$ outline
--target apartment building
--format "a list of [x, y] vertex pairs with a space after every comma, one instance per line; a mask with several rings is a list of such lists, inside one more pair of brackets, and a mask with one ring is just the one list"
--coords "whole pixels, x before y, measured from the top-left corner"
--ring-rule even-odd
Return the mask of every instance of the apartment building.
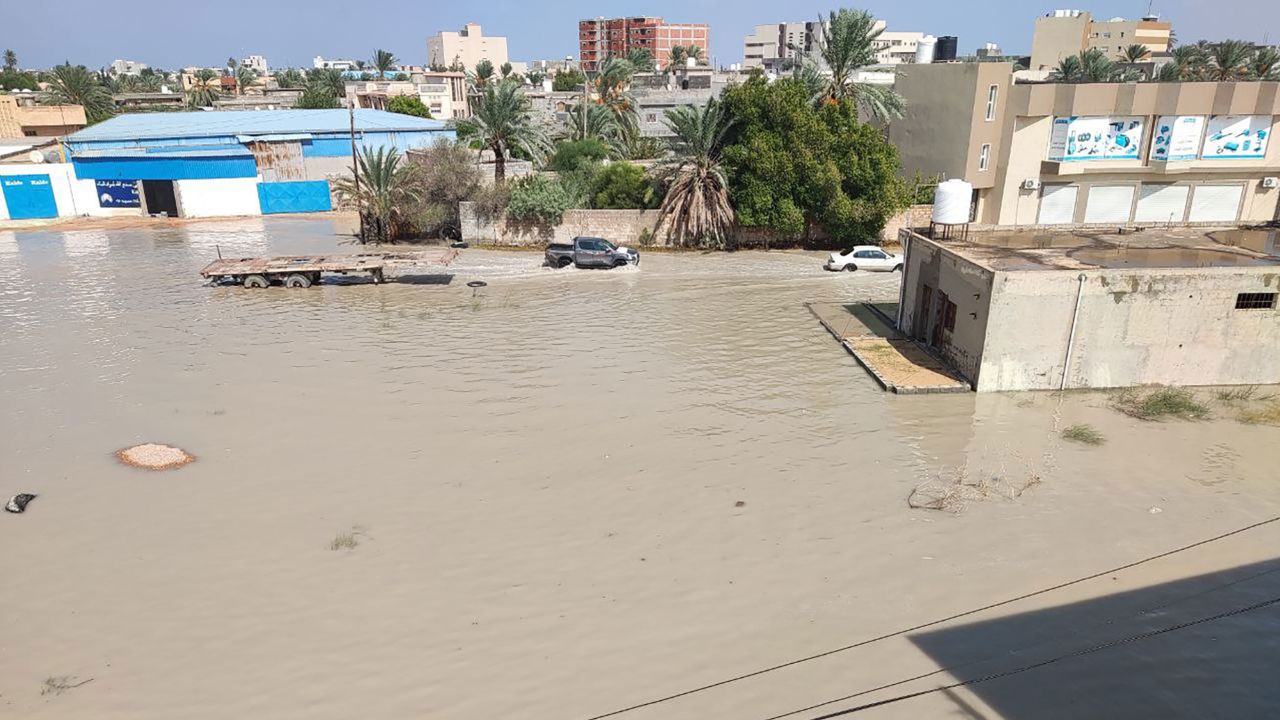
[[500, 36], [485, 36], [480, 25], [476, 23], [468, 23], [459, 31], [442, 31], [427, 39], [428, 64], [432, 66], [451, 68], [458, 66], [471, 71], [482, 60], [488, 60], [497, 68], [509, 62], [507, 38]]
[[333, 69], [345, 71], [350, 71], [356, 69], [356, 61], [348, 59], [327, 59], [321, 56], [315, 56], [313, 59], [313, 68], [318, 69]]
[[1121, 59], [1125, 48], [1135, 44], [1145, 45], [1153, 54], [1167, 52], [1171, 46], [1172, 23], [1161, 22], [1157, 16], [1146, 16], [1139, 20], [1128, 20], [1118, 17], [1107, 20], [1096, 20], [1087, 11], [1073, 10], [1058, 10], [1036, 19], [1032, 45], [1030, 70], [1051, 70], [1064, 58], [1095, 47], [1114, 60]]
[[667, 23], [660, 17], [645, 16], [605, 19], [579, 20], [580, 61], [583, 72], [596, 72], [607, 57], [624, 57], [633, 49], [646, 49], [651, 53], [658, 67], [664, 68], [668, 66], [672, 49], [678, 46], [695, 46], [701, 49], [704, 58], [709, 58], [709, 26], [705, 24], [683, 24]]
[[346, 83], [346, 96], [356, 98], [356, 107], [378, 110], [385, 110], [389, 98], [397, 96], [417, 96], [429, 110], [433, 119], [446, 121], [470, 116], [467, 96], [465, 89], [465, 73], [444, 71], [440, 72], [414, 72], [407, 81], [354, 81]]
[[744, 39], [744, 68], [758, 68], [773, 67], [776, 62], [795, 59], [797, 55], [811, 53], [814, 49], [814, 43], [821, 33], [820, 22], [791, 22], [755, 26], [753, 33]]
[[269, 67], [265, 56], [259, 55], [250, 55], [240, 60], [240, 65], [251, 69], [262, 75], [266, 75], [269, 71]]
[[37, 103], [35, 95], [31, 93], [20, 93], [8, 94], [0, 93], [0, 137], [12, 138], [23, 137], [50, 137], [66, 135], [86, 127], [86, 119], [84, 108], [79, 105], [44, 105]]
[[1098, 226], [1262, 223], [1275, 220], [1280, 202], [1280, 146], [1271, 139], [1280, 116], [1280, 82], [1100, 83], [1096, 84], [1015, 83], [1012, 63], [968, 63], [902, 66], [895, 86], [906, 102], [906, 116], [889, 124], [889, 139], [899, 148], [904, 174], [920, 172], [967, 180], [975, 186], [974, 222], [996, 226]]
[[123, 75], [137, 75], [143, 70], [149, 67], [146, 64], [130, 60], [116, 59], [111, 63], [109, 67], [111, 74], [118, 76]]

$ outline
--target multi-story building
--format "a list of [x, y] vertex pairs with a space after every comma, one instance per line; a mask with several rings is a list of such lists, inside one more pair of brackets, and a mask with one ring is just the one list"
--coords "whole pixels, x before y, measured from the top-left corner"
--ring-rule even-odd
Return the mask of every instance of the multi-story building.
[[678, 46], [695, 46], [701, 49], [704, 60], [709, 57], [709, 26], [705, 24], [678, 24], [666, 23], [661, 17], [643, 16], [579, 21], [580, 60], [583, 72], [596, 72], [607, 57], [624, 57], [633, 49], [644, 49], [649, 51], [658, 67], [663, 68], [669, 66], [672, 49]]
[[468, 23], [459, 31], [442, 31], [427, 39], [428, 61], [430, 66], [451, 68], [460, 67], [466, 70], [472, 70], [482, 60], [488, 60], [497, 68], [509, 62], [507, 38], [499, 36], [484, 36], [480, 24]]
[[1143, 45], [1153, 54], [1167, 52], [1171, 45], [1172, 25], [1167, 22], [1161, 22], [1158, 16], [1146, 16], [1139, 20], [1116, 18], [1108, 20], [1095, 20], [1088, 12], [1077, 10], [1058, 10], [1036, 19], [1032, 45], [1030, 70], [1051, 70], [1064, 58], [1095, 47], [1114, 60], [1122, 59], [1125, 47], [1136, 44]]
[[142, 70], [147, 68], [148, 65], [131, 60], [115, 59], [110, 66], [110, 70], [113, 75], [136, 75], [140, 74]]
[[408, 81], [359, 81], [346, 83], [346, 96], [356, 98], [357, 107], [385, 110], [388, 98], [398, 96], [417, 96], [428, 109], [435, 120], [448, 120], [469, 117], [468, 101], [465, 89], [465, 73], [444, 71], [440, 72], [414, 72]]
[[333, 69], [347, 71], [354, 70], [357, 66], [355, 60], [343, 59], [328, 59], [316, 55], [313, 59], [313, 67], [316, 69]]
[[974, 221], [995, 226], [1053, 226], [1268, 222], [1280, 218], [1280, 144], [1271, 139], [1280, 116], [1280, 82], [1227, 82], [1058, 84], [1015, 82], [1012, 62], [908, 65], [899, 70], [896, 88], [906, 101], [906, 116], [889, 124], [889, 139], [898, 147], [905, 174], [920, 172], [967, 180], [974, 186]]
[[269, 70], [268, 64], [266, 58], [261, 55], [250, 55], [240, 61], [241, 66], [249, 68], [257, 72], [262, 75], [266, 75]]
[[84, 108], [79, 105], [48, 105], [38, 104], [35, 95], [31, 93], [16, 93], [12, 94], [0, 93], [0, 137], [49, 137], [66, 135], [86, 127], [86, 119]]
[[811, 52], [814, 48], [815, 38], [820, 37], [821, 29], [819, 22], [791, 22], [756, 26], [752, 35], [748, 35], [744, 41], [744, 68], [762, 68], [775, 65], [775, 61], [793, 60], [799, 55]]

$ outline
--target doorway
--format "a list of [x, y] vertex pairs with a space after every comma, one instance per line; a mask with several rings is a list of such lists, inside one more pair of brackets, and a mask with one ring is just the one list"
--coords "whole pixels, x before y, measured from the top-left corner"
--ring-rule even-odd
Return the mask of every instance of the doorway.
[[145, 212], [152, 215], [166, 213], [170, 217], [178, 217], [178, 209], [173, 181], [167, 181], [143, 180], [142, 185]]

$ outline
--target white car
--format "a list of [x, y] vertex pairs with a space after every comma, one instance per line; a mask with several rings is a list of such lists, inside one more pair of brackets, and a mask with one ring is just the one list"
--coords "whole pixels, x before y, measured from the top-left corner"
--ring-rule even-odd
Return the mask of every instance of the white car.
[[902, 256], [890, 253], [877, 246], [866, 245], [856, 246], [840, 252], [833, 252], [823, 267], [828, 271], [854, 271], [858, 270], [877, 271], [901, 271], [903, 260]]

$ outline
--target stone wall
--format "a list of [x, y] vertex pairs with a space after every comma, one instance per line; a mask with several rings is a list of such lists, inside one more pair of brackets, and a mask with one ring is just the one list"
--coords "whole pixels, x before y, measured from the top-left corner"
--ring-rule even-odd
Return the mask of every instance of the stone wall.
[[[524, 223], [503, 217], [494, 222], [487, 222], [477, 217], [474, 203], [462, 202], [459, 207], [463, 239], [469, 242], [492, 243], [518, 246], [547, 244], [553, 242], [567, 242], [578, 236], [601, 237], [618, 245], [641, 246], [641, 235], [647, 231], [651, 235], [658, 220], [658, 210], [592, 210], [578, 209], [566, 211], [560, 224], [554, 226], [536, 223]], [[666, 244], [655, 240], [654, 244]]]
[[896, 241], [899, 235], [899, 231], [904, 229], [911, 230], [929, 227], [933, 207], [930, 203], [920, 205], [913, 205], [887, 221], [886, 225], [881, 234], [881, 243], [886, 243]]

